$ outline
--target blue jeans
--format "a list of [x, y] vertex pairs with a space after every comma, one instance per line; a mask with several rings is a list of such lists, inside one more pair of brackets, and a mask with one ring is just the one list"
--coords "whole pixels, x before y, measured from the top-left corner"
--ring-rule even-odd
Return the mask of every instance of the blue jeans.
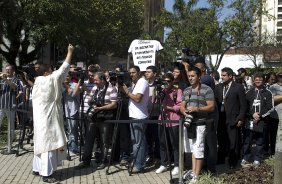
[[263, 133], [255, 132], [248, 129], [244, 129], [243, 133], [244, 143], [243, 155], [243, 159], [250, 162], [251, 156], [251, 148], [253, 140], [254, 138], [256, 142], [256, 149], [254, 157], [254, 160], [261, 162], [263, 158], [264, 150], [263, 152], [264, 144], [263, 137]]
[[71, 151], [75, 153], [78, 153], [78, 120], [76, 120], [78, 117], [78, 113], [77, 113], [69, 118], [71, 118], [72, 119], [67, 119], [68, 133], [68, 134], [69, 144], [68, 142], [69, 151]]
[[[142, 123], [133, 123], [135, 122], [131, 123], [131, 138], [133, 142], [133, 157], [137, 159], [136, 160], [134, 166], [135, 167], [139, 170], [141, 170], [145, 168], [146, 164], [147, 143], [145, 133], [145, 129], [146, 125]], [[135, 121], [138, 119], [133, 119], [131, 120]], [[139, 150], [137, 154], [137, 152], [138, 148]]]

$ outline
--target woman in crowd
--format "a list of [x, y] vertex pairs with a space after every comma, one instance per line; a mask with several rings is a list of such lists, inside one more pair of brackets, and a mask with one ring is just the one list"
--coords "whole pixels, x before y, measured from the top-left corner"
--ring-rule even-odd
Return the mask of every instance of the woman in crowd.
[[183, 91], [185, 88], [189, 86], [188, 83], [188, 79], [187, 75], [185, 71], [184, 65], [181, 63], [175, 63], [175, 65], [173, 71], [174, 81], [173, 79], [173, 84], [175, 88], [179, 88]]
[[[172, 172], [172, 175], [177, 175], [179, 170], [178, 168], [178, 164], [179, 158], [178, 160], [179, 152], [179, 129], [178, 124], [172, 123], [167, 123], [165, 124], [160, 124], [159, 127], [159, 135], [160, 147], [161, 165], [156, 171], [157, 174], [161, 173], [167, 170], [167, 164], [169, 155], [167, 155], [166, 141], [165, 134], [168, 136], [173, 149], [174, 163], [174, 168]], [[163, 109], [163, 118], [161, 114], [159, 118], [159, 119], [170, 120], [179, 120], [180, 118], [180, 113], [179, 111], [182, 100], [182, 91], [180, 88], [176, 88], [173, 86], [174, 76], [170, 73], [168, 73], [164, 75], [164, 80], [167, 82], [163, 91], [164, 92]]]

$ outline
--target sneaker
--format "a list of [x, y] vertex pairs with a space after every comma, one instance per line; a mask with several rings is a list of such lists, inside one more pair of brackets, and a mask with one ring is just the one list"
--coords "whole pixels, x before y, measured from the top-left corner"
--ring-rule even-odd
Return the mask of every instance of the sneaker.
[[101, 163], [101, 164], [97, 166], [97, 170], [103, 170], [106, 166], [106, 164], [105, 163]]
[[193, 184], [198, 182], [199, 180], [200, 179], [196, 176], [192, 176], [194, 177], [190, 180], [189, 184]]
[[252, 166], [250, 165], [252, 164], [247, 161], [243, 159], [241, 162], [241, 166], [243, 167], [247, 167]]
[[128, 166], [129, 164], [130, 163], [126, 160], [122, 159], [120, 162], [120, 166]]
[[159, 174], [164, 172], [167, 171], [167, 167], [161, 165], [156, 171], [156, 174]]
[[194, 176], [194, 174], [192, 170], [188, 170], [183, 176], [183, 180], [191, 180]]
[[172, 174], [173, 176], [178, 175], [179, 171], [179, 168], [178, 167], [174, 167], [173, 171], [172, 169]]
[[138, 169], [137, 167], [133, 167], [132, 172], [133, 173], [137, 174], [138, 173], [142, 173], [143, 171], [143, 169]]
[[77, 154], [77, 153], [70, 151], [69, 152], [69, 156], [73, 157], [78, 155]]
[[260, 162], [255, 160], [253, 163], [253, 166], [258, 167], [260, 164]]

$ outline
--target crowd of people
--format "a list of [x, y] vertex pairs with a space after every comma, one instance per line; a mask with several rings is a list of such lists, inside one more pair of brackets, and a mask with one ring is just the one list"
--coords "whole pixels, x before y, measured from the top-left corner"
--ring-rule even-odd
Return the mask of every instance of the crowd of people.
[[[109, 151], [113, 142], [112, 137], [115, 124], [104, 122], [108, 120], [130, 120], [130, 123], [120, 123], [117, 130], [116, 147], [113, 157], [122, 166], [133, 166], [133, 173], [145, 172], [145, 168], [149, 165], [155, 165], [157, 174], [168, 171], [170, 163], [173, 163], [172, 175], [179, 175], [179, 124], [175, 121], [184, 119], [184, 149], [186, 154], [191, 153], [192, 168], [185, 173], [183, 177], [192, 183], [197, 181], [203, 169], [216, 173], [216, 165], [226, 163], [226, 157], [231, 170], [240, 164], [244, 167], [252, 165], [259, 167], [266, 155], [274, 155], [277, 132], [282, 101], [282, 72], [265, 75], [258, 73], [248, 76], [245, 68], [240, 68], [237, 75], [231, 68], [226, 67], [221, 70], [221, 75], [217, 72], [208, 73], [204, 58], [200, 57], [192, 61], [177, 62], [171, 71], [161, 75], [156, 66], [150, 66], [144, 71], [140, 71], [139, 66], [131, 66], [128, 71], [124, 71], [122, 67], [118, 66], [112, 70], [102, 68], [97, 65], [90, 65], [85, 72], [78, 71], [76, 66], [71, 63], [74, 46], [69, 45], [66, 60], [58, 70], [53, 71], [51, 66], [39, 63], [35, 63], [36, 78], [30, 78], [27, 73], [16, 74], [15, 67], [7, 64], [5, 73], [1, 73], [1, 83], [0, 98], [1, 118], [13, 108], [25, 103], [29, 109], [33, 108], [33, 116], [25, 119], [32, 119], [34, 128], [34, 149], [33, 174], [43, 176], [43, 182], [54, 182], [52, 175], [60, 164], [64, 154], [69, 150], [70, 157], [80, 153], [79, 145], [83, 145], [81, 162], [75, 169], [83, 169], [91, 166], [93, 156], [98, 169], [104, 169], [109, 161]], [[11, 138], [15, 137], [14, 129], [16, 116], [15, 110], [7, 117], [11, 118]], [[150, 124], [141, 123], [144, 120], [176, 120], [168, 123], [159, 122]], [[255, 146], [254, 156], [251, 147], [255, 141]]]

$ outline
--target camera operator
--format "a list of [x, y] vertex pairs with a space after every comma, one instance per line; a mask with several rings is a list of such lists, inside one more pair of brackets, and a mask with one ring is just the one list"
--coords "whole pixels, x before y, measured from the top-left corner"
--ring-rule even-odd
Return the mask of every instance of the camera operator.
[[[171, 145], [174, 159], [174, 168], [172, 171], [172, 175], [177, 175], [179, 171], [179, 158], [178, 160], [179, 154], [179, 128], [178, 124], [172, 123], [167, 123], [165, 124], [160, 124], [158, 127], [158, 131], [160, 143], [161, 166], [156, 170], [157, 174], [161, 173], [167, 170], [168, 158], [171, 155], [167, 155], [166, 149], [166, 139], [164, 131], [166, 131], [166, 135], [170, 136], [167, 140], [170, 140]], [[174, 78], [172, 74], [168, 73], [163, 76], [165, 82], [163, 91], [159, 95], [163, 95], [164, 97], [162, 104], [163, 106], [163, 118], [161, 114], [159, 117], [159, 120], [179, 120], [180, 118], [180, 108], [182, 100], [182, 90], [173, 86], [173, 82]]]
[[63, 120], [62, 95], [63, 91], [63, 82], [69, 70], [69, 68], [74, 49], [74, 47], [69, 44], [68, 48], [68, 52], [66, 58], [64, 62], [59, 69], [53, 72], [51, 66], [46, 64], [40, 65], [39, 70], [39, 75], [36, 79], [33, 88], [32, 98], [33, 108], [34, 132], [34, 147], [33, 170], [33, 175], [39, 175], [43, 176], [43, 182], [51, 183], [56, 181], [56, 179], [52, 177], [53, 172], [57, 170], [57, 166], [62, 164], [61, 162], [66, 155], [66, 151], [65, 147], [67, 143], [64, 127]]
[[196, 67], [190, 65], [188, 72], [188, 76], [191, 86], [185, 89], [183, 93], [183, 101], [181, 105], [180, 111], [185, 117], [185, 121], [184, 125], [189, 128], [195, 128], [194, 131], [195, 134], [192, 138], [191, 136], [189, 141], [191, 146], [192, 158], [192, 172], [190, 172], [188, 177], [194, 182], [197, 181], [203, 165], [204, 153], [204, 145], [206, 126], [206, 122], [209, 117], [209, 113], [214, 111], [214, 94], [211, 88], [204, 84], [201, 84], [200, 81], [201, 71]]
[[[158, 120], [159, 112], [159, 107], [157, 101], [157, 91], [155, 81], [157, 73], [157, 67], [155, 66], [147, 66], [145, 75], [147, 80], [149, 84], [149, 101], [148, 105], [149, 115], [151, 120]], [[156, 124], [149, 124], [147, 125], [146, 134], [146, 138], [148, 147], [148, 151], [146, 159], [146, 162], [149, 163], [154, 161], [160, 160], [159, 140], [158, 133], [158, 125]]]
[[16, 77], [15, 72], [14, 66], [10, 65], [5, 66], [6, 73], [1, 73], [0, 75], [1, 81], [0, 88], [1, 86], [0, 93], [0, 107], [1, 111], [0, 118], [0, 126], [1, 128], [2, 121], [4, 116], [6, 115], [8, 119], [8, 122], [11, 122], [11, 139], [12, 141], [15, 137], [15, 120], [16, 114], [14, 110], [10, 112], [10, 108], [13, 108], [17, 106], [17, 100], [21, 95], [23, 91], [23, 88], [21, 84], [20, 85], [20, 80]]
[[111, 137], [113, 126], [111, 123], [104, 123], [105, 117], [106, 119], [106, 114], [112, 115], [111, 119], [114, 119], [115, 112], [114, 111], [117, 107], [117, 89], [107, 82], [104, 73], [100, 72], [94, 73], [94, 81], [95, 85], [93, 89], [94, 93], [92, 99], [90, 103], [91, 105], [87, 113], [89, 117], [93, 120], [89, 125], [86, 135], [84, 152], [82, 157], [82, 161], [77, 168], [82, 168], [89, 167], [91, 160], [93, 147], [94, 143], [95, 135], [99, 133], [101, 140], [101, 157], [102, 159], [100, 164], [97, 169], [105, 169], [107, 161], [107, 157], [110, 145]]
[[[129, 88], [125, 85], [119, 86], [119, 90], [125, 93], [129, 98], [129, 107], [128, 105], [129, 113], [129, 117], [132, 121], [131, 132], [131, 136], [134, 141], [133, 144], [133, 156], [136, 156], [136, 161], [134, 166], [132, 172], [137, 173], [142, 171], [146, 165], [146, 148], [147, 146], [146, 137], [142, 135], [146, 134], [145, 133], [145, 124], [141, 123], [133, 123], [137, 120], [147, 119], [149, 115], [148, 113], [149, 91], [149, 85], [147, 81], [141, 76], [140, 69], [138, 66], [132, 66], [129, 70], [129, 72], [132, 82], [131, 86]], [[138, 147], [139, 149], [138, 155], [136, 155]]]

